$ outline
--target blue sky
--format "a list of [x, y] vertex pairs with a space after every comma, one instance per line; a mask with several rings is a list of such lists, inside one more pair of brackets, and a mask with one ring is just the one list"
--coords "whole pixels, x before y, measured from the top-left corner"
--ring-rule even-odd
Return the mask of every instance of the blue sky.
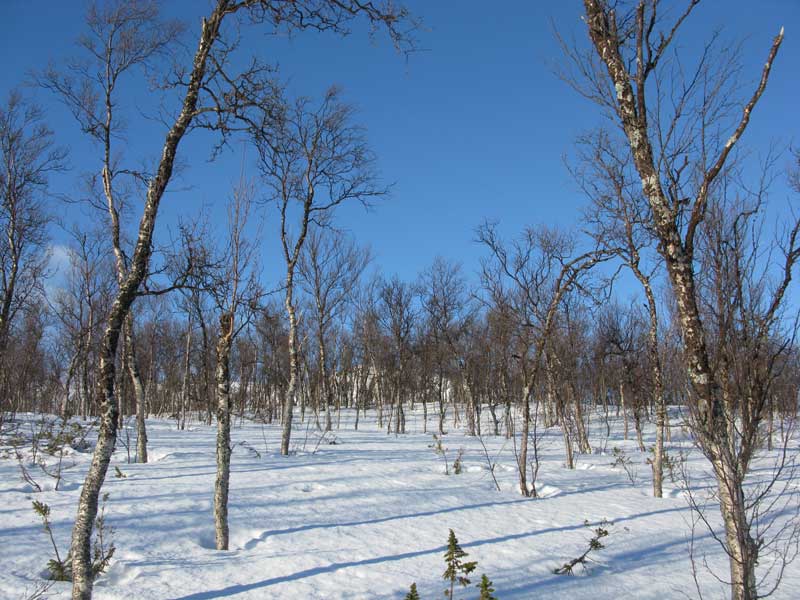
[[[294, 92], [318, 97], [332, 83], [344, 88], [345, 98], [359, 106], [358, 121], [366, 127], [385, 181], [394, 182], [393, 195], [368, 213], [356, 206], [341, 211], [337, 222], [375, 250], [376, 262], [385, 273], [411, 280], [438, 255], [463, 262], [467, 272], [475, 269], [483, 250], [472, 242], [474, 228], [485, 218], [497, 220], [509, 236], [527, 224], [542, 222], [568, 227], [576, 223], [584, 201], [562, 162], [580, 133], [603, 122], [599, 109], [581, 98], [554, 75], [552, 65], [564, 60], [552, 31], [553, 26], [583, 44], [587, 33], [580, 20], [580, 1], [542, 2], [515, 0], [501, 4], [474, 0], [415, 0], [406, 3], [427, 27], [419, 33], [421, 51], [406, 59], [396, 53], [384, 35], [371, 40], [360, 27], [347, 38], [305, 33], [288, 40], [248, 33], [248, 49], [278, 63]], [[768, 89], [744, 141], [759, 153], [771, 142], [797, 142], [800, 42], [800, 0], [705, 0], [682, 33], [681, 44], [690, 53], [713, 29], [722, 29], [724, 39], [745, 39], [745, 78], [749, 83], [757, 78], [773, 36], [784, 25], [787, 34]], [[24, 81], [29, 71], [74, 55], [74, 40], [82, 32], [83, 2], [0, 0], [0, 20], [7, 25], [0, 43], [5, 61], [0, 77], [0, 96]], [[181, 147], [181, 160], [188, 166], [163, 204], [162, 241], [179, 214], [193, 214], [205, 206], [215, 220], [225, 215], [221, 207], [239, 173], [241, 150], [209, 165], [206, 139], [200, 134]], [[72, 171], [52, 182], [57, 191], [76, 195], [76, 175], [97, 168], [97, 152], [82, 138], [69, 114], [43, 91], [28, 90], [44, 106], [60, 143], [70, 146]], [[140, 120], [139, 112], [147, 112], [154, 98], [142, 84], [132, 86], [122, 104], [130, 115], [126, 142], [134, 159], [157, 156], [164, 131], [153, 122]], [[265, 274], [270, 279], [280, 272], [280, 258], [274, 236], [274, 214], [266, 213], [262, 258]], [[186, 17], [190, 33], [196, 30], [206, 2], [185, 0], [166, 3], [168, 13]], [[88, 217], [73, 206], [57, 206], [64, 220], [86, 223]], [[790, 193], [778, 184], [775, 197], [784, 204]]]

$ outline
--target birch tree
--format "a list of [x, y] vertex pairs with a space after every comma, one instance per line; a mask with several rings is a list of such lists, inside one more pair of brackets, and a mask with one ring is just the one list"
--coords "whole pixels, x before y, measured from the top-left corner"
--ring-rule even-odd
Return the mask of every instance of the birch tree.
[[307, 242], [298, 262], [298, 272], [301, 277], [302, 286], [313, 303], [321, 391], [319, 395], [326, 414], [325, 430], [330, 432], [332, 425], [331, 414], [334, 392], [330, 374], [331, 352], [328, 344], [333, 325], [342, 318], [361, 276], [369, 263], [370, 257], [368, 250], [359, 248], [355, 243], [336, 230], [316, 228], [309, 232]]
[[47, 252], [49, 213], [46, 202], [48, 179], [52, 173], [64, 170], [67, 151], [56, 146], [53, 133], [45, 124], [43, 110], [28, 101], [17, 91], [12, 91], [7, 100], [0, 108], [0, 228], [3, 240], [0, 244], [0, 371], [0, 411], [5, 410], [6, 373], [5, 356], [13, 324], [19, 315], [38, 297], [47, 270], [48, 256]]
[[[224, 23], [236, 20], [272, 31], [286, 31], [310, 29], [345, 34], [354, 17], [362, 17], [374, 27], [384, 27], [398, 47], [408, 42], [407, 11], [390, 3], [361, 3], [356, 0], [306, 1], [287, 3], [264, 0], [216, 0], [200, 24], [196, 47], [190, 65], [168, 78], [169, 88], [177, 92], [177, 108], [173, 117], [167, 120], [165, 139], [153, 171], [140, 178], [144, 194], [142, 214], [125, 272], [108, 316], [99, 351], [96, 399], [101, 415], [97, 443], [81, 494], [72, 539], [73, 599], [91, 599], [93, 584], [91, 561], [91, 535], [98, 508], [98, 499], [116, 441], [119, 414], [115, 393], [115, 362], [121, 331], [148, 272], [153, 249], [153, 235], [161, 201], [172, 178], [177, 153], [181, 142], [199, 115], [215, 115], [224, 120], [225, 116], [240, 109], [241, 90], [235, 87], [237, 82], [247, 83], [253, 68], [241, 74], [234, 71], [227, 59], [235, 46], [220, 41], [225, 35]], [[95, 117], [100, 113], [93, 112], [83, 121], [84, 112], [79, 113], [78, 120], [89, 133], [95, 136], [104, 129]], [[213, 94], [219, 88], [231, 92], [220, 96]], [[99, 81], [109, 81], [102, 70]], [[148, 31], [153, 31], [149, 22], [142, 25]], [[140, 6], [126, 3], [122, 8]], [[127, 64], [123, 54], [121, 65]]]
[[616, 149], [610, 136], [602, 130], [580, 139], [580, 165], [575, 171], [576, 176], [591, 202], [585, 216], [591, 228], [591, 234], [599, 244], [619, 258], [640, 284], [645, 297], [649, 321], [647, 348], [651, 372], [653, 405], [656, 411], [656, 439], [652, 464], [654, 497], [663, 497], [663, 478], [664, 435], [667, 424], [667, 413], [659, 348], [659, 323], [658, 308], [654, 290], [655, 268], [648, 259], [654, 239], [647, 225], [648, 212], [645, 200], [641, 194], [641, 187], [631, 175], [631, 165], [627, 154]]
[[[751, 436], [764, 414], [758, 403], [749, 407], [747, 434], [731, 436], [731, 420], [746, 414], [734, 412], [725, 395], [719, 373], [713, 370], [706, 322], [701, 314], [696, 276], [696, 243], [725, 166], [748, 127], [754, 111], [765, 90], [783, 39], [783, 29], [773, 40], [755, 90], [734, 109], [736, 65], [722, 61], [709, 42], [694, 69], [672, 69], [669, 49], [680, 29], [700, 0], [689, 1], [684, 9], [666, 25], [661, 13], [662, 2], [641, 0], [634, 3], [613, 3], [602, 0], [584, 0], [585, 20], [592, 51], [572, 54], [582, 75], [577, 88], [605, 108], [622, 129], [626, 145], [650, 212], [650, 224], [659, 242], [658, 249], [670, 280], [683, 342], [684, 363], [695, 402], [692, 423], [696, 441], [712, 465], [725, 529], [724, 547], [729, 557], [731, 597], [737, 600], [748, 600], [759, 596], [756, 574], [760, 543], [753, 535], [744, 486], [755, 441]], [[797, 257], [797, 226], [789, 230], [778, 269], [778, 282], [757, 304], [759, 308], [756, 345], [762, 352], [780, 311]]]
[[[97, 146], [100, 154], [99, 172], [89, 175], [90, 197], [97, 193], [98, 199], [90, 199], [90, 204], [107, 214], [110, 243], [114, 257], [118, 285], [122, 286], [130, 266], [122, 221], [131, 195], [150, 175], [125, 165], [120, 148], [126, 128], [120, 108], [122, 100], [121, 88], [136, 69], [146, 69], [175, 42], [183, 27], [177, 21], [163, 21], [158, 18], [158, 7], [153, 1], [132, 1], [90, 5], [87, 12], [87, 33], [78, 40], [85, 55], [72, 61], [66, 75], [51, 67], [39, 79], [40, 84], [52, 91], [70, 110], [82, 129]], [[131, 383], [135, 398], [137, 421], [137, 461], [147, 463], [146, 405], [145, 390], [137, 363], [133, 313], [129, 311], [126, 316], [123, 332], [124, 348], [123, 364]]]
[[219, 313], [219, 326], [216, 346], [215, 391], [217, 426], [216, 451], [217, 469], [214, 492], [215, 541], [217, 550], [227, 550], [229, 543], [228, 508], [231, 450], [230, 432], [231, 426], [230, 365], [231, 351], [237, 335], [252, 321], [261, 293], [257, 283], [256, 244], [247, 238], [246, 226], [252, 213], [253, 185], [242, 180], [235, 190], [228, 211], [228, 237], [221, 269], [214, 281], [210, 291]]
[[517, 327], [527, 332], [518, 357], [524, 380], [521, 402], [522, 420], [518, 458], [518, 472], [520, 492], [525, 498], [536, 494], [528, 485], [528, 449], [531, 418], [531, 401], [540, 382], [547, 348], [560, 305], [568, 291], [575, 288], [588, 270], [600, 261], [609, 258], [605, 254], [593, 251], [574, 256], [575, 243], [563, 233], [543, 227], [527, 227], [518, 239], [508, 243], [501, 238], [494, 224], [486, 223], [477, 230], [477, 238], [489, 251], [490, 259], [483, 264], [482, 275], [483, 282], [495, 304], [509, 300]]
[[386, 194], [387, 190], [379, 186], [374, 168], [374, 157], [365, 140], [363, 129], [353, 124], [354, 109], [341, 100], [339, 90], [331, 88], [317, 107], [309, 98], [301, 98], [265, 113], [260, 123], [251, 130], [259, 152], [259, 167], [268, 196], [277, 204], [280, 227], [280, 240], [285, 267], [284, 290], [284, 305], [289, 325], [289, 381], [282, 412], [282, 426], [281, 455], [289, 455], [293, 413], [298, 389], [299, 367], [298, 314], [295, 277], [303, 248], [311, 228], [328, 226], [336, 208], [347, 201], [365, 204]]

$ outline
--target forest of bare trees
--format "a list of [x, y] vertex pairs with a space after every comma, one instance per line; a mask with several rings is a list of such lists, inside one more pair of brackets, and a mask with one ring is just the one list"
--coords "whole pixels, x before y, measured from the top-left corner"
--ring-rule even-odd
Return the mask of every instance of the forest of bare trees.
[[[148, 419], [166, 419], [182, 430], [193, 422], [216, 426], [216, 475], [213, 506], [216, 550], [228, 550], [232, 426], [245, 419], [281, 427], [280, 455], [289, 456], [297, 449], [297, 428], [334, 433], [348, 414], [353, 428], [372, 421], [388, 436], [404, 436], [410, 414], [423, 414], [423, 431], [441, 438], [456, 427], [475, 438], [501, 437], [513, 448], [518, 492], [527, 499], [540, 496], [541, 432], [553, 429], [563, 439], [563, 466], [575, 470], [578, 457], [605, 449], [614, 422], [648, 459], [654, 497], [663, 498], [670, 457], [666, 449], [675, 431], [687, 431], [712, 472], [722, 529], [715, 531], [707, 508], [690, 495], [690, 503], [724, 550], [730, 571], [722, 575], [734, 600], [761, 598], [778, 585], [798, 543], [793, 446], [800, 380], [797, 295], [792, 281], [800, 254], [800, 217], [782, 208], [777, 227], [769, 201], [769, 183], [780, 177], [800, 200], [800, 155], [790, 149], [755, 169], [743, 150], [749, 128], [758, 128], [759, 104], [779, 68], [783, 29], [764, 50], [763, 70], [749, 87], [736, 56], [722, 52], [712, 34], [700, 58], [671, 53], [698, 2], [618, 1], [584, 0], [584, 37], [575, 43], [563, 38], [560, 76], [607, 117], [604, 127], [580, 135], [567, 167], [575, 186], [585, 195], [585, 209], [573, 231], [532, 221], [512, 237], [493, 221], [478, 222], [470, 235], [483, 254], [479, 266], [433, 256], [412, 280], [382, 272], [372, 250], [349, 233], [336, 214], [346, 204], [369, 206], [390, 194], [355, 110], [334, 86], [321, 96], [293, 96], [264, 57], [243, 55], [238, 39], [247, 28], [299, 36], [307, 29], [344, 35], [365, 25], [402, 55], [419, 47], [416, 35], [429, 34], [407, 10], [392, 3], [351, 0], [216, 0], [201, 23], [186, 24], [161, 17], [157, 2], [104, 2], [90, 7], [76, 56], [34, 74], [35, 84], [69, 109], [75, 129], [89, 140], [96, 171], [78, 174], [80, 197], [55, 197], [48, 192], [48, 177], [69, 168], [69, 152], [21, 87], [0, 106], [2, 273], [0, 289], [0, 428], [29, 413], [98, 421], [93, 457], [80, 493], [70, 547], [73, 599], [93, 597], [92, 536], [112, 455], [126, 434], [135, 448], [131, 462], [149, 462]], [[156, 225], [188, 137], [204, 141], [211, 156], [233, 150], [255, 159], [224, 199], [225, 224], [187, 219], [161, 240]], [[159, 72], [163, 143], [131, 156], [122, 138], [139, 115], [124, 108], [127, 79]], [[90, 215], [79, 224], [62, 226], [68, 252], [59, 287], [50, 286], [50, 250], [55, 218], [67, 205]], [[280, 281], [266, 281], [260, 262], [267, 210], [278, 218]], [[753, 461], [768, 451], [778, 457], [768, 478], [754, 476]], [[631, 297], [616, 292], [626, 276], [637, 290]], [[773, 527], [777, 515], [794, 511], [795, 521]], [[776, 568], [763, 578], [758, 567], [770, 561]]]

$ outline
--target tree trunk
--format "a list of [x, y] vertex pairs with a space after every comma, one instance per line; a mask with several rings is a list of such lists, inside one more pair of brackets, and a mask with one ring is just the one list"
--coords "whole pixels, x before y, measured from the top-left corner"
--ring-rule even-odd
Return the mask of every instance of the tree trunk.
[[527, 484], [527, 468], [528, 442], [530, 415], [530, 398], [531, 390], [526, 386], [523, 391], [523, 414], [520, 445], [520, 452], [518, 461], [519, 483], [521, 494], [525, 497], [531, 496]]
[[232, 316], [229, 312], [220, 317], [220, 335], [217, 345], [217, 351], [215, 376], [216, 386], [217, 421], [216, 458], [217, 468], [214, 493], [215, 544], [217, 550], [228, 550], [229, 542], [228, 513], [228, 503], [230, 472], [231, 442], [230, 434], [231, 424], [230, 381], [230, 353], [232, 341]]
[[758, 559], [758, 547], [751, 536], [746, 511], [746, 503], [742, 483], [725, 458], [713, 460], [715, 472], [717, 476], [720, 507], [725, 526], [726, 540], [726, 547], [729, 557], [731, 584], [731, 600], [756, 600], [758, 597], [756, 585], [755, 569]]
[[71, 546], [73, 581], [72, 600], [90, 600], [92, 596], [93, 580], [91, 549], [91, 538], [94, 522], [97, 515], [99, 495], [116, 442], [118, 419], [118, 408], [114, 396], [115, 356], [119, 333], [122, 322], [121, 314], [122, 304], [118, 299], [114, 306], [117, 310], [112, 313], [109, 324], [106, 330], [99, 358], [99, 367], [100, 375], [97, 393], [100, 412], [100, 422], [97, 441], [90, 466], [81, 491], [77, 513], [72, 535]]
[[583, 408], [581, 400], [573, 381], [569, 381], [569, 387], [573, 402], [575, 413], [575, 419], [576, 431], [578, 438], [579, 449], [582, 454], [590, 454], [592, 450], [584, 422]]
[[61, 418], [66, 422], [72, 411], [70, 411], [70, 389], [72, 386], [75, 373], [80, 354], [80, 348], [78, 348], [70, 361], [67, 374], [65, 386], [65, 391], [60, 409]]
[[218, 5], [209, 18], [203, 21], [201, 35], [180, 114], [167, 135], [156, 174], [149, 184], [142, 217], [129, 271], [111, 308], [99, 354], [97, 400], [101, 416], [98, 438], [91, 464], [82, 489], [71, 541], [73, 581], [72, 600], [90, 600], [92, 596], [93, 578], [91, 559], [91, 539], [93, 526], [97, 515], [99, 495], [116, 441], [118, 416], [114, 393], [115, 359], [121, 328], [141, 283], [145, 278], [152, 249], [152, 237], [159, 205], [171, 177], [178, 146], [194, 116], [200, 87], [205, 72], [207, 57], [218, 35], [225, 8]]
[[136, 406], [137, 440], [137, 447], [136, 456], [139, 463], [148, 463], [147, 446], [146, 419], [147, 411], [145, 390], [141, 378], [136, 358], [133, 331], [133, 319], [129, 311], [125, 326], [126, 346], [126, 366], [133, 388]]
[[618, 416], [620, 408], [621, 409], [623, 421], [624, 433], [624, 440], [628, 441], [629, 435], [628, 413], [625, 398], [624, 388], [624, 384], [620, 381], [619, 388], [619, 395], [620, 401], [618, 407]]
[[282, 422], [281, 455], [289, 456], [293, 411], [297, 387], [298, 359], [297, 336], [297, 322], [296, 311], [293, 303], [292, 288], [292, 278], [290, 274], [287, 278], [287, 287], [285, 305], [289, 319], [289, 334], [288, 338], [289, 354], [289, 364], [290, 374], [288, 388], [284, 400]]
[[181, 394], [182, 398], [182, 414], [180, 424], [180, 429], [184, 430], [189, 401], [190, 366], [191, 350], [191, 342], [192, 324], [191, 313], [187, 323], [186, 340], [183, 365], [183, 377]]

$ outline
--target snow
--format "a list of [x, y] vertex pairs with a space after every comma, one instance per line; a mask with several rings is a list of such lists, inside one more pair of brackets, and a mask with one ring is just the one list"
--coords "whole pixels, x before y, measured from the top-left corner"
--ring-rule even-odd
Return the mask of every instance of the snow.
[[[565, 470], [562, 435], [556, 427], [547, 431], [542, 441], [538, 499], [523, 498], [518, 492], [513, 444], [502, 437], [483, 436], [502, 491], [496, 491], [480, 442], [448, 422], [444, 442], [450, 467], [460, 447], [464, 449], [462, 474], [445, 476], [442, 458], [434, 452], [432, 434], [422, 433], [422, 414], [408, 412], [408, 434], [395, 436], [378, 429], [373, 412], [361, 418], [359, 431], [353, 431], [351, 412], [343, 414], [341, 428], [323, 436], [306, 423], [296, 428], [293, 439], [296, 451], [291, 457], [279, 456], [279, 426], [235, 420], [229, 514], [232, 549], [222, 552], [214, 550], [212, 503], [215, 427], [195, 423], [182, 432], [169, 420], [148, 420], [151, 463], [128, 465], [125, 447], [118, 447], [103, 490], [109, 493], [105, 514], [117, 549], [109, 569], [95, 584], [96, 599], [327, 598], [402, 598], [415, 581], [423, 598], [442, 598], [445, 544], [450, 527], [477, 566], [473, 586], [485, 572], [494, 583], [498, 599], [519, 599], [536, 597], [582, 599], [697, 597], [691, 573], [690, 547], [692, 516], [682, 487], [665, 476], [665, 498], [652, 498], [649, 467], [633, 441], [622, 440], [621, 424], [614, 421], [611, 439], [604, 440], [605, 428], [593, 414], [591, 428], [593, 454], [577, 455], [576, 470]], [[71, 525], [90, 452], [70, 452], [64, 459], [64, 478], [58, 486], [33, 464], [29, 471], [44, 489], [41, 493], [22, 481], [17, 461], [7, 454], [0, 462], [0, 598], [25, 598], [45, 574], [52, 547], [31, 504], [36, 499], [51, 506], [53, 530], [63, 557], [68, 547]], [[703, 560], [723, 579], [728, 568], [725, 554], [702, 524], [695, 529], [694, 549], [705, 594], [721, 598], [724, 589], [703, 566]], [[609, 521], [606, 545], [577, 576], [553, 575], [553, 569], [585, 551], [594, 527]], [[704, 458], [692, 449], [687, 463], [698, 495], [712, 489]], [[789, 566], [776, 598], [791, 598], [800, 583], [800, 562]], [[636, 468], [635, 486], [621, 468], [611, 467], [613, 446], [624, 449]], [[692, 448], [676, 426], [669, 453]], [[55, 583], [46, 597], [69, 598], [69, 583]], [[713, 526], [720, 522], [715, 504], [706, 512]], [[475, 587], [456, 595], [460, 598], [477, 598]], [[653, 444], [654, 432], [648, 429], [645, 443]], [[116, 465], [126, 477], [114, 477]], [[433, 415], [427, 428], [436, 430]]]

